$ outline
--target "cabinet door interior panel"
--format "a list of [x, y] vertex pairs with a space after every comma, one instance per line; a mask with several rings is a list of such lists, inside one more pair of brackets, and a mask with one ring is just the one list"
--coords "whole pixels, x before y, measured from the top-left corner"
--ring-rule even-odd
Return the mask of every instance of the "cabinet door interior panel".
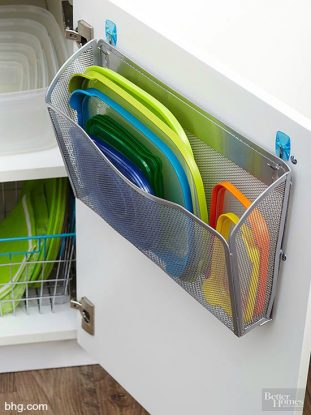
[[[311, 194], [305, 190], [310, 187], [311, 167], [309, 156], [311, 149], [311, 120], [280, 97], [271, 95], [261, 85], [252, 83], [248, 78], [221, 64], [209, 54], [208, 45], [204, 56], [199, 55], [196, 46], [185, 40], [190, 29], [179, 24], [177, 11], [170, 21], [170, 25], [165, 25], [158, 20], [161, 13], [166, 13], [163, 2], [151, 5], [149, 12], [140, 0], [126, 4], [120, 0], [106, 1], [92, 0], [88, 2], [75, 0], [75, 21], [83, 19], [94, 26], [94, 37], [104, 38], [105, 19], [114, 20], [118, 30], [117, 48], [151, 73], [205, 109], [217, 118], [273, 153], [276, 131], [282, 130], [292, 137], [292, 151], [298, 162], [292, 166], [294, 186], [291, 197], [284, 246], [288, 261], [282, 263], [273, 321], [238, 339], [233, 335], [143, 255], [125, 240], [82, 203], [77, 202], [78, 297], [87, 296], [95, 304], [95, 337], [79, 329], [78, 342], [95, 357], [102, 366], [153, 415], [182, 415], [210, 413], [224, 415], [237, 408], [240, 415], [258, 415], [262, 413], [261, 400], [262, 388], [305, 388], [311, 342], [310, 295], [309, 247], [308, 237], [311, 233], [311, 223], [301, 219], [308, 217]], [[194, 27], [197, 7], [188, 10]], [[204, 36], [209, 37], [209, 25], [204, 27]], [[209, 13], [213, 13], [212, 2], [208, 1]]]

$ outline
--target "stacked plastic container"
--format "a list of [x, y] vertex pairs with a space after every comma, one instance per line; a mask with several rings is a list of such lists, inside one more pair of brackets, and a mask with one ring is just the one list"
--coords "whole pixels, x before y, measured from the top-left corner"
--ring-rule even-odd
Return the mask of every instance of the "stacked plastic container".
[[65, 39], [54, 17], [48, 10], [33, 6], [17, 5], [11, 6], [0, 6], [0, 154], [3, 155], [42, 150], [55, 146], [55, 142], [48, 115], [45, 108], [44, 97], [49, 83], [68, 56], [65, 44]]

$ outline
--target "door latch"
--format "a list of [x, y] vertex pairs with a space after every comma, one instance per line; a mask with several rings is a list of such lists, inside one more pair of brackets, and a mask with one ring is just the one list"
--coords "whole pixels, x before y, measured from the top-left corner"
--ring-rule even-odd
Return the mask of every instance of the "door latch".
[[82, 321], [81, 325], [83, 329], [87, 332], [92, 335], [94, 335], [95, 331], [95, 307], [93, 303], [85, 297], [82, 297], [80, 301], [72, 300], [71, 301], [71, 308], [73, 308], [79, 310], [82, 317]]

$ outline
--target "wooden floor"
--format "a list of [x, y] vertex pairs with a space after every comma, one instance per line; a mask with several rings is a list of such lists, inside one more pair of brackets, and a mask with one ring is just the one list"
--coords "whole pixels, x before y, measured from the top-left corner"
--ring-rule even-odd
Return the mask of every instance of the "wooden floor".
[[13, 402], [17, 404], [29, 404], [39, 403], [48, 405], [48, 411], [25, 411], [24, 414], [67, 415], [149, 415], [105, 370], [95, 364], [94, 366], [85, 366], [70, 368], [54, 369], [6, 374], [0, 374], [0, 415], [18, 414], [18, 410], [12, 411], [6, 411], [4, 407], [5, 403]]
[[[27, 411], [23, 413], [32, 414], [65, 415], [149, 415], [104, 369], [97, 365], [92, 366], [84, 366], [71, 368], [53, 369], [5, 374], [0, 374], [0, 415], [19, 414], [17, 410], [10, 411], [4, 410], [4, 403], [26, 404], [48, 404], [48, 410], [40, 411]], [[311, 366], [310, 364], [304, 410], [302, 415], [311, 415]]]

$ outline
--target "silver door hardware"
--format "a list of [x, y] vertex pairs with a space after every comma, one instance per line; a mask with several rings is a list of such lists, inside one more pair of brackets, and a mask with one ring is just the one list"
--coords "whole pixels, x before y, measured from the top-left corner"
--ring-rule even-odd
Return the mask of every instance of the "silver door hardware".
[[94, 335], [95, 331], [95, 307], [93, 303], [85, 297], [82, 297], [80, 301], [72, 300], [71, 301], [71, 307], [76, 309], [80, 311], [82, 318], [82, 328], [87, 332], [92, 335]]
[[65, 31], [65, 35], [67, 39], [70, 39], [75, 41], [81, 45], [83, 45], [89, 41], [94, 38], [94, 30], [93, 26], [92, 26], [83, 20], [79, 20], [78, 23], [78, 27], [74, 30], [70, 28], [66, 28]]

